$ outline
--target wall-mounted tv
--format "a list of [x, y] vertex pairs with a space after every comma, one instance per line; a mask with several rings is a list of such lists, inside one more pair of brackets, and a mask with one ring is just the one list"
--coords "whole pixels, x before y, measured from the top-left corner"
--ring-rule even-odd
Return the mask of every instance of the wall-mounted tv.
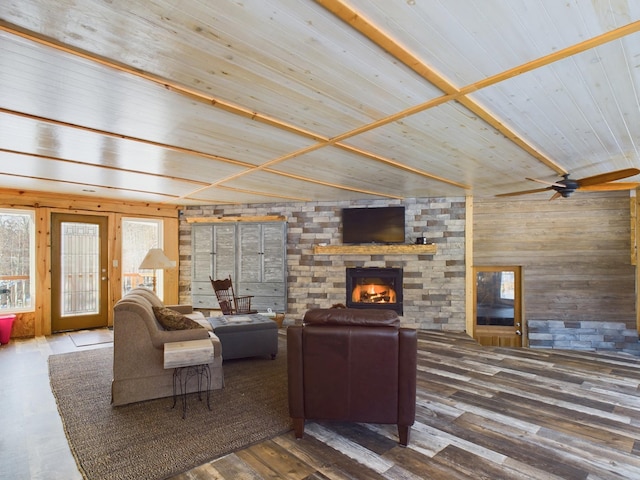
[[344, 208], [342, 211], [342, 238], [344, 244], [372, 243], [389, 244], [405, 242], [405, 210], [404, 206], [391, 206], [389, 207], [355, 208]]

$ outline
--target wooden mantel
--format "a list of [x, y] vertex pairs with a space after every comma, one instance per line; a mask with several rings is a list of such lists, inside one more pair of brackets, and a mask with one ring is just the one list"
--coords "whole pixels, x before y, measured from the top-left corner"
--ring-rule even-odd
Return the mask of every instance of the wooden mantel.
[[436, 244], [395, 244], [391, 245], [315, 245], [313, 249], [313, 253], [319, 255], [361, 254], [366, 255], [390, 255], [413, 254], [434, 254], [438, 251]]
[[190, 217], [186, 218], [187, 223], [219, 223], [242, 222], [254, 223], [275, 222], [281, 222], [286, 221], [286, 217], [281, 215], [271, 215], [267, 216], [235, 216], [203, 217]]

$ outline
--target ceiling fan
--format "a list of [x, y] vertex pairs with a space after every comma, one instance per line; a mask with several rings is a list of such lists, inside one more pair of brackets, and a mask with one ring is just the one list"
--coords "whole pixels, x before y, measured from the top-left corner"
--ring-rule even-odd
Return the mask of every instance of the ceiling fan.
[[617, 180], [640, 174], [640, 170], [635, 168], [628, 168], [597, 175], [576, 180], [569, 178], [570, 174], [563, 175], [563, 179], [556, 182], [549, 182], [542, 180], [531, 178], [526, 179], [548, 185], [544, 188], [501, 194], [495, 196], [512, 196], [542, 192], [552, 190], [555, 192], [551, 200], [561, 197], [567, 198], [575, 191], [607, 191], [628, 190], [640, 187], [640, 182], [623, 182], [613, 183]]

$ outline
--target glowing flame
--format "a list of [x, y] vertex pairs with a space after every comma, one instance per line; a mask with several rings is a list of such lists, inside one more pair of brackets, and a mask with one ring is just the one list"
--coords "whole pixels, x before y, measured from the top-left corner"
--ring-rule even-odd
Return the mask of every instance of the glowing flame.
[[352, 301], [356, 303], [396, 303], [396, 291], [388, 285], [368, 284], [366, 285], [358, 285], [353, 289], [352, 296]]

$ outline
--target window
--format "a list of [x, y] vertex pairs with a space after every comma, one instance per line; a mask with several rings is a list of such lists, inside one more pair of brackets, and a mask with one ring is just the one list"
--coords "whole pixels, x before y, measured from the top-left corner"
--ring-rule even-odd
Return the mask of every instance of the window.
[[504, 300], [515, 300], [515, 272], [511, 271], [502, 271], [501, 274], [500, 297]]
[[23, 210], [0, 209], [0, 312], [12, 312], [33, 310], [34, 306], [35, 239], [35, 230], [34, 226], [35, 216], [33, 211]]
[[126, 294], [130, 290], [138, 286], [145, 286], [149, 288], [153, 287], [153, 275], [156, 274], [156, 287], [158, 296], [162, 298], [162, 288], [163, 270], [158, 270], [154, 272], [146, 270], [140, 271], [139, 267], [148, 251], [152, 248], [163, 248], [162, 241], [163, 224], [162, 220], [134, 218], [123, 218], [122, 223], [122, 295]]

